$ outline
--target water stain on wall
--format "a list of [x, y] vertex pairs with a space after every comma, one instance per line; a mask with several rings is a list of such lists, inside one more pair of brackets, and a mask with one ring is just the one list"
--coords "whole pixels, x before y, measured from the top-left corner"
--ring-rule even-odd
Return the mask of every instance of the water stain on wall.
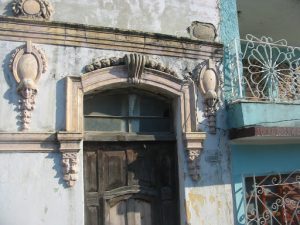
[[[190, 205], [197, 216], [200, 217], [200, 210], [203, 205], [206, 204], [206, 197], [197, 193], [190, 192], [188, 196], [189, 196], [188, 205]], [[186, 210], [189, 211], [189, 209]]]

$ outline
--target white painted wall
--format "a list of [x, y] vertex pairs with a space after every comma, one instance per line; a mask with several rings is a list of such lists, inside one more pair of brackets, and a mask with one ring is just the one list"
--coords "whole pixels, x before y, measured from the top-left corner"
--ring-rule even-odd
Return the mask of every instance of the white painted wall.
[[[59, 154], [9, 153], [0, 154], [0, 183], [0, 202], [6, 202], [5, 207], [1, 206], [0, 215], [0, 224], [11, 225], [29, 224], [34, 225], [53, 225], [83, 225], [84, 218], [83, 185], [82, 173], [74, 188], [65, 188], [61, 182], [62, 177]], [[218, 125], [219, 129], [216, 135], [208, 135], [204, 150], [202, 153], [200, 163], [201, 179], [198, 183], [192, 182], [188, 174], [184, 150], [180, 148], [181, 166], [183, 170], [180, 177], [182, 190], [181, 196], [183, 221], [191, 225], [232, 225], [232, 203], [230, 183], [230, 170], [229, 149], [227, 145], [227, 137], [223, 130], [225, 126], [225, 110], [221, 102], [218, 114]], [[80, 75], [83, 71], [84, 66], [90, 63], [93, 57], [101, 57], [124, 56], [124, 52], [89, 49], [85, 48], [64, 47], [38, 44], [37, 46], [43, 49], [48, 59], [48, 70], [41, 78], [38, 84], [39, 89], [35, 109], [32, 115], [31, 131], [55, 131], [63, 129], [64, 119], [64, 86], [62, 80], [66, 75]], [[0, 41], [1, 52], [0, 57], [3, 67], [0, 72], [0, 116], [5, 119], [0, 124], [0, 131], [18, 131], [16, 115], [17, 117], [16, 105], [18, 98], [16, 91], [16, 85], [9, 71], [7, 62], [9, 61], [11, 52], [23, 43], [17, 42]], [[154, 56], [182, 75], [192, 71], [201, 61]], [[198, 97], [198, 116], [199, 128], [207, 132], [206, 120], [203, 116], [203, 100], [200, 93], [195, 93]], [[80, 164], [82, 168], [82, 157]]]
[[[50, 0], [54, 7], [55, 11], [53, 18], [54, 21], [59, 21], [92, 25], [144, 31], [168, 34], [182, 36], [188, 36], [186, 29], [193, 21], [208, 22], [213, 24], [218, 28], [219, 18], [218, 1], [214, 0], [183, 0], [98, 0]], [[0, 0], [0, 14], [11, 16], [12, 14], [10, 7], [11, 0]]]
[[[60, 154], [56, 153], [28, 153], [24, 154], [20, 153], [0, 153], [0, 200], [1, 204], [0, 217], [0, 225], [19, 225], [23, 224], [38, 225], [83, 225], [84, 222], [83, 217], [84, 206], [82, 175], [82, 170], [80, 167], [79, 181], [74, 188], [65, 188], [63, 184], [61, 167]], [[82, 153], [79, 157], [82, 158]]]
[[[0, 154], [0, 200], [1, 204], [0, 217], [0, 225], [18, 225], [22, 224], [39, 225], [84, 225], [82, 162], [82, 152], [81, 150], [80, 177], [73, 189], [65, 188], [61, 182], [62, 178], [60, 160], [60, 155], [56, 153], [47, 154], [37, 153], [6, 153]], [[58, 21], [137, 30], [183, 36], [188, 36], [186, 29], [194, 20], [212, 23], [218, 28], [219, 18], [218, 0], [212, 0], [112, 0], [49, 0], [53, 3], [55, 10], [53, 20]], [[208, 135], [200, 161], [201, 180], [197, 182], [192, 182], [188, 174], [184, 148], [179, 148], [180, 165], [182, 169], [180, 178], [182, 190], [181, 194], [182, 225], [186, 222], [190, 225], [232, 225], [232, 203], [230, 179], [230, 157], [225, 130], [225, 110], [221, 102], [218, 114], [218, 125], [219, 129], [216, 135]], [[118, 57], [123, 56], [125, 52], [45, 45], [38, 44], [37, 46], [43, 49], [48, 59], [48, 70], [41, 78], [38, 84], [39, 90], [36, 99], [36, 108], [32, 114], [31, 131], [41, 132], [63, 130], [65, 118], [64, 113], [64, 84], [62, 80], [65, 76], [82, 74], [84, 66], [88, 64], [96, 57]], [[18, 130], [17, 121], [17, 107], [19, 98], [16, 92], [16, 84], [10, 73], [8, 66], [11, 52], [24, 43], [17, 42], [0, 41], [0, 61], [2, 65], [0, 72], [0, 118], [6, 118], [0, 122], [0, 131], [12, 132]], [[193, 70], [201, 61], [155, 56], [182, 76]], [[198, 120], [200, 129], [207, 131], [206, 120], [203, 116], [203, 100], [200, 93], [195, 93], [198, 97]], [[0, 15], [11, 15], [9, 7], [11, 0], [0, 0]]]

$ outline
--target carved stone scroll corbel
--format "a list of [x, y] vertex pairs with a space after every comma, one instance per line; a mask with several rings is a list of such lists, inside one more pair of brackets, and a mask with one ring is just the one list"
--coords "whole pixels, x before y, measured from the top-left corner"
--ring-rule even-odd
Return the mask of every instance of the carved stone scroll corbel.
[[218, 95], [217, 93], [219, 85], [219, 81], [217, 75], [215, 67], [212, 60], [209, 60], [207, 64], [203, 67], [199, 75], [198, 80], [198, 86], [201, 92], [204, 96], [205, 110], [205, 115], [208, 119], [209, 132], [213, 134], [217, 133], [216, 132], [216, 107], [218, 100]]
[[44, 19], [49, 20], [54, 11], [52, 5], [46, 0], [14, 0], [12, 3], [12, 10], [15, 16], [17, 17], [21, 17], [33, 19]]
[[199, 160], [203, 147], [203, 143], [206, 137], [205, 133], [199, 132], [188, 132], [183, 134], [183, 138], [185, 142], [185, 146], [187, 155], [188, 167], [189, 175], [191, 176], [192, 180], [197, 181], [200, 179], [200, 171]]
[[144, 70], [146, 62], [146, 56], [139, 54], [133, 53], [135, 54], [129, 54], [125, 55], [125, 60], [126, 64], [128, 67], [128, 79], [130, 83], [136, 84], [140, 83], [141, 76]]
[[77, 152], [64, 152], [66, 153], [62, 153], [62, 163], [64, 176], [63, 178], [66, 183], [68, 187], [73, 187], [78, 178], [78, 156]]
[[73, 187], [78, 178], [78, 163], [79, 165], [78, 153], [80, 150], [80, 146], [82, 138], [82, 134], [80, 133], [59, 132], [58, 135], [58, 140], [60, 143], [60, 151], [62, 155], [63, 179], [68, 187]]
[[31, 121], [31, 115], [33, 110], [35, 106], [35, 97], [37, 93], [37, 83], [42, 73], [46, 72], [47, 65], [46, 58], [43, 52], [34, 46], [32, 44], [29, 40], [26, 45], [20, 48], [17, 48], [12, 55], [12, 59], [10, 61], [10, 67], [13, 75], [18, 85], [17, 87], [17, 91], [21, 98], [19, 102], [19, 108], [21, 112], [21, 125], [20, 130], [25, 131], [29, 130], [29, 125]]

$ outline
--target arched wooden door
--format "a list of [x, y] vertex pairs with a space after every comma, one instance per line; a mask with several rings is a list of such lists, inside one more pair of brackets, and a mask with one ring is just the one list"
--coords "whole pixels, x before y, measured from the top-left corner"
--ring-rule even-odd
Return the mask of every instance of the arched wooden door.
[[[160, 95], [131, 88], [126, 88], [115, 90], [110, 90], [85, 96], [84, 103], [85, 131], [84, 154], [85, 212], [86, 225], [174, 225], [179, 224], [178, 195], [177, 157], [176, 144], [173, 131], [173, 109], [172, 100]], [[168, 138], [159, 138], [163, 136]]]

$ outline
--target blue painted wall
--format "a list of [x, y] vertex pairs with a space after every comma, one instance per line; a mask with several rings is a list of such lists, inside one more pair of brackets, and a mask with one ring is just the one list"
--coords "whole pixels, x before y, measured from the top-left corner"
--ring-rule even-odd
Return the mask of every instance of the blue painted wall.
[[280, 127], [300, 127], [300, 104], [277, 104], [273, 103], [253, 102], [243, 102], [238, 102], [231, 104], [227, 106], [228, 114], [228, 128], [238, 128], [252, 126], [256, 125], [260, 126], [273, 127], [275, 126]]
[[300, 165], [299, 161], [300, 157], [300, 145], [236, 145], [232, 145], [232, 174], [233, 190], [235, 198], [235, 224], [240, 225], [245, 224], [245, 219], [244, 215], [245, 209], [244, 200], [243, 185], [243, 181], [244, 177], [254, 175], [261, 175], [279, 172], [291, 172], [297, 169], [300, 169]]
[[221, 41], [225, 46], [229, 44], [233, 39], [238, 38], [239, 38], [239, 31], [238, 22], [237, 11], [236, 0], [220, 0], [220, 17], [221, 15], [220, 22], [220, 35]]
[[[245, 212], [243, 184], [244, 177], [253, 175], [254, 174], [258, 175], [269, 174], [273, 172], [290, 172], [300, 168], [300, 145], [231, 145], [232, 152], [231, 156], [232, 168], [232, 182], [233, 188], [235, 225], [245, 225], [244, 211]], [[242, 103], [228, 105], [229, 123], [229, 128], [254, 125], [275, 126], [288, 126], [295, 127], [300, 126], [299, 115], [300, 105], [274, 104]], [[220, 10], [221, 14], [220, 29], [220, 40], [224, 45], [224, 87], [223, 91], [226, 99], [226, 93], [231, 91], [231, 83], [230, 76], [232, 76], [229, 66], [232, 59], [229, 52], [233, 46], [234, 39], [240, 39], [237, 13], [236, 0], [220, 0]]]
[[223, 62], [224, 68], [224, 85], [223, 94], [224, 92], [226, 98], [227, 93], [231, 93], [231, 78], [230, 80], [231, 72], [230, 74], [231, 69], [229, 67], [230, 63], [232, 60], [232, 56], [230, 55], [230, 51], [232, 47], [232, 45], [235, 39], [239, 39], [240, 38], [237, 12], [236, 0], [219, 0], [220, 12], [220, 42], [223, 43], [224, 47], [224, 57]]

